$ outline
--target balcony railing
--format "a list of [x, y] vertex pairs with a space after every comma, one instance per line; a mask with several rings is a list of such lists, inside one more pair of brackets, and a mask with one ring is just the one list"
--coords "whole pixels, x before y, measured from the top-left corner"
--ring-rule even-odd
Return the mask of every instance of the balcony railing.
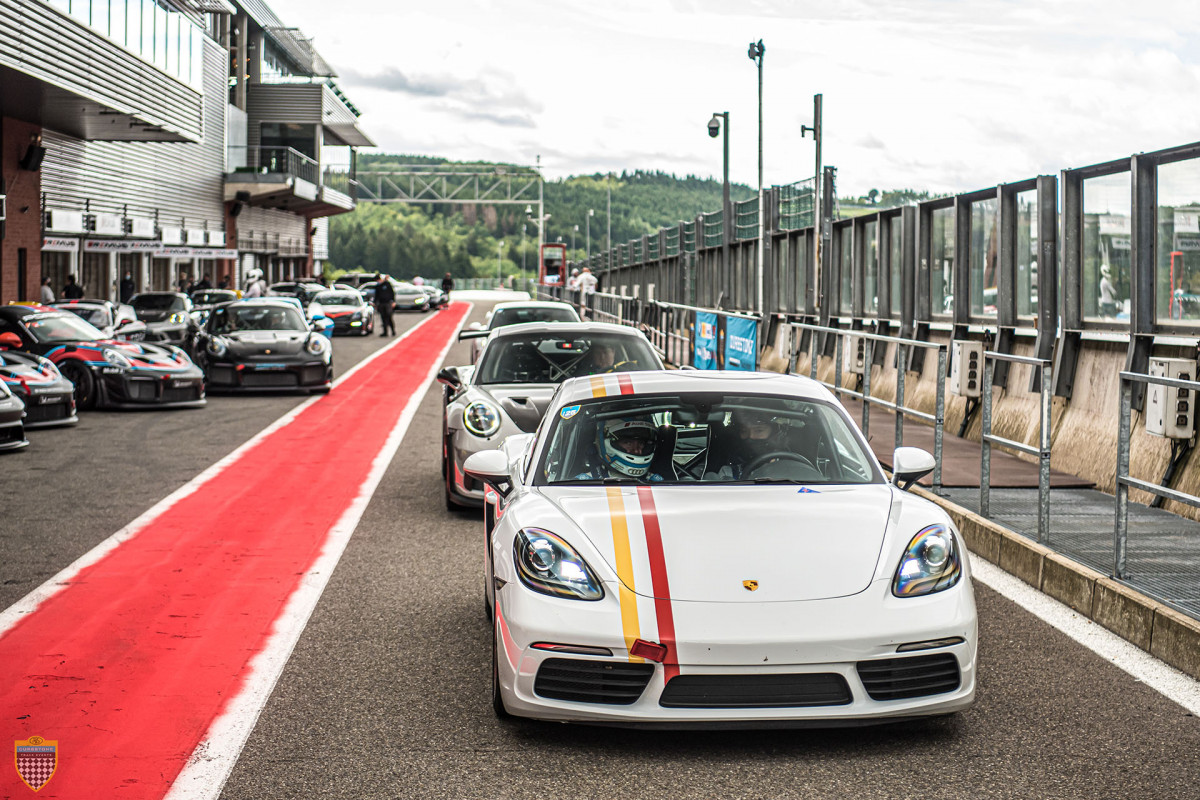
[[318, 184], [319, 166], [316, 160], [290, 147], [264, 147], [230, 146], [228, 150], [228, 161], [230, 172], [241, 172], [284, 175], [298, 178], [314, 184]]
[[353, 166], [344, 164], [324, 164], [322, 168], [321, 185], [346, 195], [352, 199], [357, 200], [358, 181], [356, 179], [356, 171]]

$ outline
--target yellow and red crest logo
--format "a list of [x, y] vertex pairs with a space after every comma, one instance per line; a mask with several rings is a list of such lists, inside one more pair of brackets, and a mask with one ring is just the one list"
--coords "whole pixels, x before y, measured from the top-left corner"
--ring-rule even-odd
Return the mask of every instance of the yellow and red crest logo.
[[51, 779], [57, 768], [57, 741], [46, 740], [39, 736], [32, 736], [26, 740], [16, 740], [14, 754], [17, 773], [24, 783], [35, 792], [39, 790]]
[[757, 580], [745, 580], [742, 582], [744, 588], [751, 592], [756, 591], [759, 585]]

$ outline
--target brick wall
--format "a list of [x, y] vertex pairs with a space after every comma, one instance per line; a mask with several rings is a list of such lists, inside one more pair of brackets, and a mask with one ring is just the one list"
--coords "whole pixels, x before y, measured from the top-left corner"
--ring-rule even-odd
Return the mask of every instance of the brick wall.
[[19, 250], [23, 248], [26, 252], [25, 298], [37, 300], [41, 269], [40, 251], [42, 240], [40, 209], [40, 173], [21, 170], [18, 164], [34, 136], [40, 133], [41, 127], [10, 118], [0, 118], [0, 174], [7, 199], [7, 219], [3, 238], [0, 242], [0, 305], [19, 298], [18, 279]]

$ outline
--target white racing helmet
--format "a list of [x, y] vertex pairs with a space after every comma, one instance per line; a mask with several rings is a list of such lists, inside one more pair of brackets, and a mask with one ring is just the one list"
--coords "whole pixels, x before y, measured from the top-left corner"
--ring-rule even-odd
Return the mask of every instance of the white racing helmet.
[[613, 419], [603, 423], [599, 430], [598, 450], [601, 458], [612, 469], [627, 476], [637, 478], [646, 474], [654, 455], [657, 441], [657, 429], [652, 422], [642, 419], [625, 420], [621, 419]]

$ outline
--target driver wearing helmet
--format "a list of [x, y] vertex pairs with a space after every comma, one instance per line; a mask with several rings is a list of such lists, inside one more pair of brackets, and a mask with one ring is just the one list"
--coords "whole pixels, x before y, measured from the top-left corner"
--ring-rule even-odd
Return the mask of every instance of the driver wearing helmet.
[[781, 426], [770, 412], [763, 410], [738, 408], [732, 412], [733, 427], [737, 430], [737, 440], [732, 442], [721, 464], [710, 464], [710, 469], [716, 472], [715, 478], [721, 480], [739, 480], [743, 478], [747, 467], [768, 454], [791, 450]]
[[655, 455], [658, 443], [658, 429], [651, 420], [633, 418], [627, 419], [615, 418], [604, 421], [597, 426], [597, 437], [585, 471], [576, 476], [577, 480], [613, 478], [634, 479], [646, 482], [663, 482], [664, 476], [650, 471], [650, 465]]

